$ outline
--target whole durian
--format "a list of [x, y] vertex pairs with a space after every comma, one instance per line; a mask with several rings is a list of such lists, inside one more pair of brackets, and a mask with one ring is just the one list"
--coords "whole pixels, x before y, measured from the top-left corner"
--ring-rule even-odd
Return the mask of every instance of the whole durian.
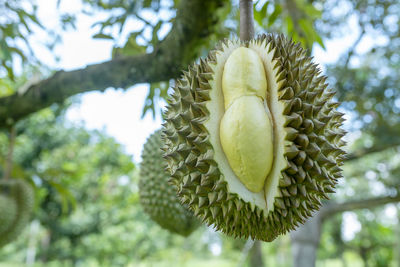
[[1, 237], [3, 233], [7, 231], [12, 225], [17, 215], [17, 207], [15, 201], [9, 197], [4, 195], [0, 193], [0, 237]]
[[270, 241], [296, 227], [321, 206], [321, 199], [328, 199], [327, 193], [332, 193], [337, 180], [342, 177], [340, 166], [344, 157], [342, 136], [346, 133], [341, 129], [343, 114], [336, 111], [338, 103], [331, 101], [334, 92], [327, 88], [326, 79], [304, 49], [282, 35], [268, 34], [247, 42], [236, 40], [223, 42], [219, 48], [210, 52], [207, 58], [192, 66], [177, 83], [167, 106], [163, 134], [166, 144], [164, 148], [172, 183], [177, 187], [180, 199], [203, 221], [228, 235]]
[[157, 223], [162, 227], [172, 232], [185, 236], [189, 235], [201, 224], [186, 207], [182, 206], [177, 196], [175, 187], [168, 183], [170, 177], [168, 173], [165, 169], [166, 165], [162, 155], [162, 150], [163, 142], [161, 138], [161, 131], [159, 130], [150, 136], [144, 146], [142, 153], [142, 161], [140, 165], [140, 173], [139, 190], [140, 202], [143, 207], [145, 212]]
[[26, 182], [20, 179], [12, 179], [10, 180], [0, 181], [0, 221], [0, 247], [1, 247], [13, 241], [22, 231], [29, 221], [30, 216], [33, 209], [34, 199], [34, 194], [32, 186]]

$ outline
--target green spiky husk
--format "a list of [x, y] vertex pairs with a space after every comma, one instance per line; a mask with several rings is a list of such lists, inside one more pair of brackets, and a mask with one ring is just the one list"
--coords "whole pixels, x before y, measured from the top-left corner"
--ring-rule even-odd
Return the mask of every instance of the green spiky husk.
[[187, 236], [193, 232], [201, 224], [190, 211], [180, 203], [176, 194], [176, 190], [172, 185], [168, 183], [170, 176], [165, 170], [166, 166], [163, 158], [161, 149], [163, 145], [161, 138], [161, 131], [159, 130], [151, 135], [144, 146], [142, 154], [142, 160], [140, 170], [139, 193], [140, 197], [140, 201], [146, 213], [150, 216], [152, 220], [159, 224], [163, 228], [180, 235]]
[[345, 143], [340, 139], [345, 133], [340, 127], [343, 121], [342, 114], [334, 110], [339, 104], [331, 101], [334, 93], [327, 89], [326, 77], [320, 75], [320, 71], [307, 55], [306, 51], [281, 35], [262, 35], [249, 43], [272, 52], [274, 58], [279, 100], [284, 106], [283, 115], [285, 119], [284, 128], [285, 141], [284, 156], [287, 165], [280, 170], [278, 189], [274, 200], [272, 209], [266, 210], [240, 198], [238, 194], [229, 192], [226, 180], [214, 158], [214, 149], [210, 139], [210, 134], [205, 125], [212, 115], [206, 106], [210, 99], [211, 90], [215, 90], [209, 82], [215, 79], [213, 69], [217, 64], [217, 53], [224, 53], [227, 47], [234, 45], [235, 41], [228, 41], [222, 44], [220, 48], [210, 52], [207, 58], [192, 66], [177, 83], [167, 106], [163, 133], [166, 141], [165, 154], [171, 174], [171, 181], [177, 188], [180, 199], [204, 222], [229, 235], [270, 241], [294, 228], [305, 221], [311, 214], [321, 206], [320, 200], [328, 198], [327, 193], [331, 193], [338, 179], [342, 176], [340, 167], [345, 153], [341, 148]]
[[0, 194], [11, 202], [9, 206], [15, 208], [15, 212], [8, 210], [9, 211], [2, 210], [1, 213], [6, 212], [13, 216], [13, 218], [9, 224], [7, 228], [0, 232], [0, 247], [1, 247], [11, 242], [17, 238], [29, 222], [30, 216], [33, 209], [34, 203], [34, 192], [32, 186], [26, 182], [20, 179], [13, 179], [9, 180], [0, 182]]
[[1, 236], [6, 232], [8, 231], [15, 219], [17, 214], [17, 207], [15, 201], [9, 197], [4, 195], [0, 194], [0, 236]]

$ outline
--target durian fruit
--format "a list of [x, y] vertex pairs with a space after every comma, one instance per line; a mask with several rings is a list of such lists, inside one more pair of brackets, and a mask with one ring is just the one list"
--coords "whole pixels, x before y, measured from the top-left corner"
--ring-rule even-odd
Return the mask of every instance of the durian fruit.
[[167, 182], [170, 177], [168, 173], [165, 169], [166, 165], [162, 155], [162, 150], [163, 142], [161, 138], [161, 131], [159, 130], [150, 136], [144, 146], [142, 153], [142, 161], [140, 167], [139, 194], [140, 198], [140, 202], [143, 207], [145, 212], [158, 224], [163, 228], [183, 236], [188, 236], [201, 224], [187, 208], [180, 203], [176, 194], [176, 188]]
[[17, 207], [15, 201], [9, 197], [0, 194], [0, 236], [9, 229], [12, 225], [17, 215]]
[[327, 194], [333, 192], [337, 179], [342, 177], [340, 166], [343, 162], [345, 153], [341, 148], [344, 144], [342, 138], [345, 133], [341, 128], [343, 114], [335, 111], [339, 104], [331, 100], [335, 92], [327, 88], [326, 78], [304, 49], [282, 35], [269, 34], [260, 36], [246, 43], [236, 40], [223, 42], [216, 50], [210, 52], [207, 58], [189, 67], [177, 83], [167, 105], [163, 134], [166, 144], [164, 148], [172, 183], [177, 187], [179, 198], [204, 222], [229, 235], [266, 241], [271, 241], [302, 223], [321, 206], [321, 200], [329, 198]]
[[29, 221], [30, 216], [33, 209], [34, 199], [34, 194], [32, 186], [20, 179], [10, 179], [12, 180], [0, 181], [0, 221], [0, 247], [1, 247], [15, 240], [22, 231]]

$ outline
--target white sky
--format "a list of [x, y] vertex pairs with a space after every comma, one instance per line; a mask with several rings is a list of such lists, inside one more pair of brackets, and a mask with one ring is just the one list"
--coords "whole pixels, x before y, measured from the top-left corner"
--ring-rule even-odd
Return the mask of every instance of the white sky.
[[[154, 121], [150, 113], [140, 119], [146, 94], [148, 89], [148, 85], [137, 85], [127, 90], [121, 90], [108, 89], [104, 93], [98, 92], [86, 93], [82, 95], [80, 104], [75, 105], [67, 111], [67, 117], [71, 123], [84, 124], [86, 128], [104, 130], [125, 147], [126, 152], [134, 156], [134, 161], [139, 163], [142, 147], [148, 136], [155, 130], [161, 127], [161, 120], [159, 115]], [[103, 40], [95, 40], [90, 37], [98, 31], [90, 27], [93, 23], [104, 17], [103, 13], [93, 18], [83, 15], [78, 16], [77, 25], [78, 30], [72, 30], [64, 34], [62, 44], [58, 45], [53, 53], [61, 57], [59, 62], [54, 62], [54, 55], [41, 45], [44, 35], [33, 36], [31, 43], [39, 59], [46, 64], [56, 69], [70, 70], [83, 67], [87, 65], [102, 62], [110, 59], [113, 41]], [[347, 50], [354, 42], [360, 32], [357, 26], [356, 17], [349, 20], [349, 30], [347, 35], [340, 39], [325, 41], [326, 51], [317, 46], [313, 51], [315, 61], [321, 64], [332, 63], [338, 60], [341, 54]], [[57, 1], [38, 0], [39, 7], [38, 14], [45, 27], [52, 28], [57, 24], [58, 13], [55, 5]], [[352, 239], [355, 233], [361, 229], [354, 213], [346, 213], [344, 217], [345, 233], [345, 239]], [[80, 0], [63, 0], [61, 4], [61, 10], [75, 13], [81, 9]], [[358, 52], [367, 51], [373, 41], [381, 41], [366, 37], [357, 48]], [[125, 35], [135, 28], [141, 27], [140, 22], [130, 21], [124, 31]], [[124, 41], [122, 36], [120, 43]], [[389, 210], [394, 208], [389, 206]]]

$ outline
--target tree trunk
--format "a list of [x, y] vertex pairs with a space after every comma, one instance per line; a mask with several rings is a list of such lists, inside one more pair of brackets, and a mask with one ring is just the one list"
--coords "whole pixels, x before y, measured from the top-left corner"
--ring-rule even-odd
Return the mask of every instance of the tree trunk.
[[291, 242], [293, 261], [293, 267], [311, 267], [315, 266], [316, 260], [316, 256], [319, 244], [321, 232], [322, 221], [319, 212], [316, 212], [313, 217], [308, 220], [305, 224], [300, 226], [297, 230], [291, 232]]
[[396, 255], [397, 267], [400, 267], [400, 206], [397, 206], [397, 213], [398, 223], [396, 229], [397, 240], [396, 241], [397, 243], [395, 247], [394, 255]]
[[260, 241], [255, 241], [252, 248], [251, 248], [249, 257], [250, 263], [249, 267], [264, 267], [264, 263], [262, 253], [261, 247], [262, 245]]
[[30, 224], [29, 232], [29, 236], [28, 245], [26, 256], [26, 266], [33, 266], [35, 262], [36, 257], [37, 241], [39, 229], [40, 224], [38, 220], [33, 220]]
[[363, 261], [364, 265], [364, 267], [369, 267], [367, 253], [367, 249], [364, 249], [362, 246], [360, 250], [360, 255]]
[[49, 254], [49, 249], [51, 245], [52, 241], [52, 234], [51, 230], [47, 230], [45, 235], [41, 238], [41, 250], [43, 251], [41, 256], [40, 259], [41, 262], [45, 263], [47, 262], [50, 255]]
[[344, 255], [344, 253], [341, 253], [340, 257], [342, 264], [343, 267], [348, 267], [347, 261]]

